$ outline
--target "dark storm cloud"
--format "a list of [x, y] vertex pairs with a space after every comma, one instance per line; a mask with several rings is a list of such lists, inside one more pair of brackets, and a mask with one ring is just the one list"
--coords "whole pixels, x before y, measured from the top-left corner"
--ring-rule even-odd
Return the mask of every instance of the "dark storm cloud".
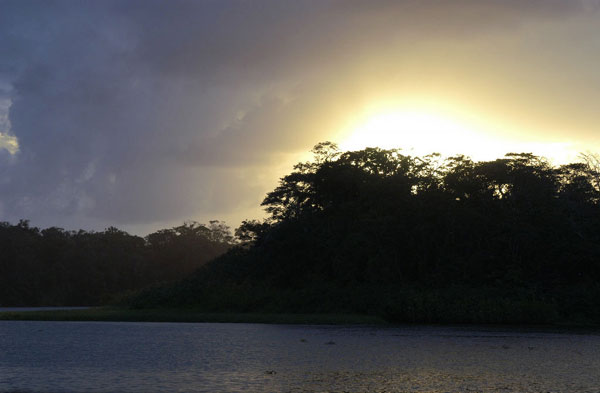
[[0, 0], [0, 98], [10, 121], [0, 122], [0, 133], [18, 138], [20, 151], [13, 157], [0, 147], [0, 219], [14, 220], [27, 216], [45, 225], [97, 225], [169, 221], [236, 208], [247, 194], [260, 197], [257, 185], [234, 170], [271, 164], [282, 154], [300, 151], [319, 141], [319, 128], [333, 127], [326, 119], [335, 119], [340, 93], [348, 101], [361, 87], [347, 86], [353, 63], [363, 61], [377, 46], [396, 50], [398, 45], [449, 34], [457, 37], [520, 25], [530, 17], [564, 17], [594, 4], [568, 1], [501, 2], [385, 1], [380, 2], [244, 1], [12, 1]]

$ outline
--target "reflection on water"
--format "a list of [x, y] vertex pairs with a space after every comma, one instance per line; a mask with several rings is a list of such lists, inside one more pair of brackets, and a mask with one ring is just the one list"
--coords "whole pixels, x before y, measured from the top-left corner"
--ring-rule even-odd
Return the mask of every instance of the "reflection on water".
[[67, 392], [352, 392], [600, 392], [600, 335], [581, 334], [474, 328], [400, 327], [394, 328], [268, 325], [252, 324], [205, 324], [0, 321], [0, 391]]

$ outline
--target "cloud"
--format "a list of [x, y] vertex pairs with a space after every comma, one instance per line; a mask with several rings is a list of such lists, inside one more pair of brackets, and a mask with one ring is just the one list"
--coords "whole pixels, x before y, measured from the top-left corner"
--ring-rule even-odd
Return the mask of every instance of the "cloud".
[[0, 149], [4, 149], [10, 153], [12, 155], [13, 155], [17, 153], [19, 149], [19, 145], [17, 140], [15, 136], [0, 133]]
[[416, 83], [416, 69], [434, 70], [424, 75], [431, 79], [453, 67], [451, 59], [442, 67], [431, 62], [445, 58], [441, 50], [453, 51], [457, 44], [467, 57], [476, 52], [462, 47], [462, 42], [475, 42], [476, 49], [490, 51], [489, 43], [539, 20], [559, 20], [593, 10], [596, 2], [556, 1], [382, 1], [376, 2], [348, 1], [298, 2], [266, 1], [109, 1], [95, 2], [3, 0], [0, 4], [0, 182], [1, 219], [31, 218], [42, 225], [87, 226], [98, 229], [106, 225], [155, 226], [174, 221], [219, 214], [241, 219], [249, 212], [299, 154], [330, 135], [348, 113], [360, 109], [375, 87], [400, 89]]
[[9, 117], [9, 113], [12, 102], [10, 99], [10, 87], [5, 81], [3, 84], [0, 78], [0, 151], [5, 151], [1, 154], [5, 156], [6, 152], [11, 156], [14, 156], [19, 150], [19, 144], [17, 138], [11, 134], [11, 123]]

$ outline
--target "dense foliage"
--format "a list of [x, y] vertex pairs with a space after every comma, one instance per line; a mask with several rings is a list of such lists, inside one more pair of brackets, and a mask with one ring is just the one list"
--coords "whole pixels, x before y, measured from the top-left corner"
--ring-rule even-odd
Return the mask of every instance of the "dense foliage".
[[192, 222], [170, 229], [160, 230], [142, 238], [111, 227], [102, 232], [66, 231], [60, 228], [40, 229], [29, 225], [28, 221], [22, 221], [15, 225], [0, 222], [0, 306], [75, 305], [95, 305], [106, 301], [116, 294], [126, 291], [138, 290], [152, 285], [181, 279], [209, 260], [223, 253], [231, 246], [232, 238], [228, 228], [220, 221], [213, 221], [207, 226]]
[[558, 320], [600, 320], [600, 174], [590, 161], [554, 167], [543, 158], [527, 153], [509, 153], [504, 158], [477, 163], [462, 155], [445, 159], [437, 155], [412, 157], [397, 150], [369, 149], [339, 153], [334, 144], [327, 142], [315, 146], [315, 161], [296, 165], [293, 172], [281, 179], [279, 186], [267, 195], [263, 203], [270, 216], [265, 222], [247, 221], [235, 232], [245, 243], [231, 250], [177, 285], [143, 293], [134, 300], [134, 305], [192, 305], [212, 311], [354, 312], [377, 314], [396, 321], [508, 322], [544, 322]]

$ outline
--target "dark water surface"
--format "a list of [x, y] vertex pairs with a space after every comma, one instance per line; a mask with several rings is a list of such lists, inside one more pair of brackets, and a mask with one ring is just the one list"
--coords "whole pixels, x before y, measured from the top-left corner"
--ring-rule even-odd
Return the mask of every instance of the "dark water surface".
[[190, 323], [37, 322], [28, 321], [0, 321], [0, 392], [22, 391], [37, 392], [593, 392], [600, 393], [600, 336], [592, 333], [582, 334], [546, 331], [449, 327], [365, 327]]

